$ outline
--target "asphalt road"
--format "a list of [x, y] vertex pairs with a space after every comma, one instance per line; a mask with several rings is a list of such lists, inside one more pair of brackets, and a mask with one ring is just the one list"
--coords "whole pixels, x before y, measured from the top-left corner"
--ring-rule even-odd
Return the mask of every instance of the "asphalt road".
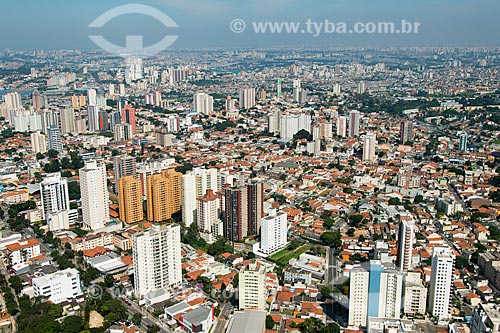
[[222, 306], [221, 311], [217, 320], [217, 322], [213, 330], [212, 329], [212, 333], [224, 333], [224, 329], [226, 324], [227, 324], [230, 313], [232, 309], [232, 307], [230, 303], [224, 303]]

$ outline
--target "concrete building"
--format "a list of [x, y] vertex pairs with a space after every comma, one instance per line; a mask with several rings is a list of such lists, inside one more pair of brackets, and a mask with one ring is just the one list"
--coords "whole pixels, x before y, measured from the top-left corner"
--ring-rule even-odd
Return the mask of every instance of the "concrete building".
[[343, 116], [339, 116], [337, 119], [337, 136], [339, 136], [343, 138], [346, 137], [347, 129], [347, 117]]
[[447, 247], [433, 247], [432, 260], [431, 277], [429, 295], [429, 308], [432, 315], [436, 317], [440, 321], [448, 320], [450, 317], [450, 308], [451, 288], [455, 257], [453, 250]]
[[197, 198], [197, 222], [200, 233], [207, 243], [212, 244], [218, 236], [223, 236], [223, 224], [220, 217], [221, 213], [221, 200], [220, 195], [217, 195], [212, 189], [208, 189], [205, 195]]
[[298, 113], [280, 113], [279, 131], [280, 135], [280, 139], [284, 141], [288, 141], [292, 140], [294, 135], [303, 130], [307, 131], [311, 134], [311, 115], [306, 112], [302, 112]]
[[376, 135], [373, 133], [367, 133], [363, 138], [363, 161], [372, 162], [376, 161], [376, 148], [377, 144]]
[[147, 214], [148, 220], [154, 222], [163, 222], [171, 218], [174, 213], [178, 212], [181, 208], [181, 178], [182, 174], [172, 169], [162, 170], [161, 174], [155, 174], [147, 177], [146, 182]]
[[60, 172], [56, 173], [48, 174], [40, 184], [40, 191], [42, 211], [42, 215], [48, 223], [50, 220], [50, 214], [53, 213], [64, 210], [70, 210], [69, 201], [68, 184], [67, 179], [61, 177]]
[[54, 150], [60, 152], [62, 152], [63, 148], [61, 137], [60, 129], [55, 125], [51, 125], [47, 130], [48, 144], [48, 149], [50, 150]]
[[136, 177], [136, 162], [134, 156], [123, 155], [121, 156], [115, 156], [113, 161], [114, 175], [115, 183], [116, 185], [121, 177], [127, 176], [131, 176]]
[[12, 265], [15, 265], [29, 261], [32, 258], [36, 257], [40, 255], [40, 242], [34, 238], [30, 238], [26, 240], [21, 240], [15, 243], [12, 243], [5, 246], [7, 255], [9, 259], [9, 263]]
[[402, 273], [392, 268], [382, 265], [381, 261], [375, 260], [370, 261], [370, 270], [368, 295], [368, 317], [383, 318], [400, 318], [402, 299], [403, 277]]
[[499, 307], [495, 304], [479, 304], [474, 310], [472, 315], [472, 319], [470, 325], [470, 329], [472, 333], [487, 333], [500, 332], [500, 311]]
[[75, 116], [74, 109], [70, 107], [68, 107], [60, 110], [60, 114], [61, 132], [62, 133], [66, 134], [75, 132]]
[[427, 297], [428, 290], [423, 284], [419, 272], [407, 272], [405, 276], [404, 283], [404, 313], [408, 316], [423, 315], [426, 313]]
[[57, 304], [67, 301], [82, 295], [79, 271], [73, 268], [70, 268], [60, 271], [40, 277], [36, 277], [32, 279], [32, 283], [35, 297], [46, 297], [51, 302]]
[[360, 120], [360, 112], [356, 110], [353, 110], [349, 112], [349, 137], [352, 137], [359, 136]]
[[34, 133], [31, 133], [30, 138], [31, 136], [31, 143], [32, 149], [34, 153], [45, 153], [48, 151], [47, 144], [47, 138], [45, 134], [42, 134], [38, 131]]
[[267, 312], [266, 311], [258, 310], [247, 310], [243, 311], [235, 311], [233, 317], [228, 326], [227, 333], [264, 333], [266, 330], [265, 324]]
[[406, 272], [412, 268], [413, 245], [414, 241], [414, 231], [415, 225], [412, 217], [404, 214], [401, 218], [401, 222], [399, 225], [398, 235], [398, 239], [397, 266], [401, 271]]
[[401, 122], [400, 133], [400, 142], [401, 144], [405, 144], [413, 141], [413, 122], [410, 120], [406, 119]]
[[185, 226], [189, 226], [193, 223], [197, 223], [197, 198], [206, 194], [208, 189], [217, 192], [218, 186], [218, 174], [217, 169], [194, 168], [192, 171], [188, 172], [184, 175], [182, 175], [181, 185], [182, 205], [182, 219]]
[[255, 106], [255, 88], [251, 87], [246, 87], [244, 88], [240, 88], [239, 93], [239, 107], [242, 109], [249, 109]]
[[94, 230], [102, 228], [110, 221], [109, 212], [109, 195], [107, 187], [106, 167], [105, 167], [104, 163], [93, 160], [88, 160], [83, 168], [79, 170], [81, 197], [81, 202], [84, 228]]
[[167, 288], [179, 285], [182, 281], [181, 253], [180, 230], [180, 226], [175, 224], [161, 226], [155, 225], [148, 230], [133, 235], [133, 255], [135, 296], [140, 300], [144, 298], [148, 293]]
[[131, 176], [126, 176], [118, 179], [118, 194], [119, 212], [120, 220], [128, 224], [139, 222], [144, 220], [143, 203], [141, 185], [141, 181]]
[[369, 280], [370, 272], [362, 267], [358, 266], [351, 269], [350, 273], [349, 298], [349, 310], [348, 323], [349, 327], [364, 327], [367, 325], [368, 303], [368, 298]]
[[272, 209], [269, 213], [269, 215], [262, 218], [261, 225], [261, 233], [260, 252], [268, 255], [273, 253], [283, 248], [287, 245], [287, 230], [288, 232], [287, 223], [287, 214], [284, 212], [277, 212], [276, 209]]
[[205, 93], [197, 93], [193, 95], [193, 106], [194, 110], [201, 114], [209, 115], [213, 113], [213, 97]]
[[122, 123], [127, 124], [131, 126], [132, 135], [135, 135], [137, 133], [136, 122], [135, 109], [129, 104], [125, 104], [121, 110], [121, 117]]
[[239, 273], [239, 309], [253, 309], [266, 310], [267, 292], [265, 281], [266, 281], [266, 274], [264, 266], [251, 263], [248, 266], [242, 267]]

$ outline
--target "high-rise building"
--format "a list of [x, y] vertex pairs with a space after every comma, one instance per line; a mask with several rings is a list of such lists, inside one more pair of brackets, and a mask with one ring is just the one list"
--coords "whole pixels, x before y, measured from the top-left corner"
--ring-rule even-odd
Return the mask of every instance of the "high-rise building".
[[400, 318], [402, 299], [403, 276], [402, 273], [394, 269], [383, 266], [380, 260], [372, 260], [370, 263], [368, 298], [368, 317], [387, 318]]
[[347, 117], [343, 116], [339, 116], [337, 119], [337, 136], [344, 137], [346, 137], [347, 125]]
[[125, 75], [125, 79], [126, 83], [130, 84], [133, 80], [134, 81], [142, 79], [143, 75], [143, 63], [141, 58], [127, 58], [126, 61]]
[[196, 211], [197, 215], [197, 224], [201, 235], [205, 240], [206, 242], [210, 244], [214, 242], [218, 236], [223, 236], [223, 224], [220, 218], [221, 212], [221, 200], [220, 195], [216, 194], [213, 189], [208, 189], [204, 195], [197, 198], [197, 207]]
[[225, 199], [224, 216], [224, 235], [229, 241], [233, 242], [242, 240], [250, 234], [254, 235], [259, 232], [261, 220], [263, 216], [263, 184], [258, 182], [234, 188], [224, 188]]
[[269, 113], [268, 118], [268, 132], [272, 134], [276, 134], [280, 132], [280, 110], [278, 109], [279, 110], [274, 110]]
[[22, 108], [22, 104], [20, 96], [18, 92], [11, 92], [6, 94], [2, 97], [9, 110], [18, 110]]
[[459, 142], [459, 150], [463, 152], [465, 152], [467, 149], [468, 136], [467, 133], [463, 133], [460, 135]]
[[49, 150], [55, 150], [62, 153], [63, 147], [60, 134], [60, 129], [55, 125], [53, 125], [49, 127], [47, 132], [48, 136], [48, 146]]
[[107, 188], [106, 168], [104, 164], [95, 160], [88, 160], [83, 168], [79, 170], [81, 195], [81, 199], [83, 220], [83, 224], [86, 229], [96, 230], [102, 228], [110, 221], [109, 214], [109, 194]]
[[45, 178], [40, 184], [40, 191], [42, 211], [42, 215], [46, 221], [50, 221], [50, 213], [57, 212], [63, 210], [69, 210], [69, 201], [68, 184], [67, 179], [61, 177], [60, 172], [56, 173], [48, 174]]
[[262, 218], [261, 225], [261, 233], [260, 252], [268, 255], [273, 253], [281, 249], [287, 245], [287, 214], [284, 212], [277, 212], [275, 208], [269, 211], [269, 215]]
[[300, 113], [280, 113], [280, 119], [279, 126], [280, 138], [284, 141], [288, 141], [292, 140], [294, 135], [298, 133], [301, 129], [307, 131], [311, 134], [311, 115], [308, 113], [302, 112]]
[[41, 96], [39, 91], [35, 89], [32, 94], [32, 102], [33, 110], [35, 111], [39, 111], [45, 106], [44, 103], [42, 96]]
[[349, 112], [349, 137], [354, 137], [359, 135], [360, 121], [360, 112], [356, 110], [353, 110]]
[[239, 105], [241, 109], [249, 109], [255, 106], [255, 89], [252, 87], [243, 87], [245, 88], [240, 88], [239, 95]]
[[136, 123], [135, 110], [130, 104], [126, 104], [121, 110], [121, 117], [122, 123], [128, 124], [131, 125], [132, 129], [132, 135], [134, 135], [137, 133], [136, 128]]
[[205, 93], [197, 93], [193, 95], [193, 106], [194, 110], [201, 114], [203, 114], [208, 115], [213, 113], [213, 97]]
[[429, 294], [429, 305], [430, 313], [440, 321], [447, 320], [450, 318], [450, 307], [451, 289], [454, 265], [455, 257], [453, 250], [447, 247], [434, 247], [433, 250], [432, 257], [431, 276]]
[[126, 155], [120, 156], [115, 156], [113, 162], [115, 183], [117, 183], [119, 179], [125, 176], [131, 176], [135, 177], [136, 173], [136, 161], [134, 157]]
[[88, 105], [91, 106], [97, 106], [97, 93], [95, 89], [88, 89], [87, 92]]
[[339, 83], [335, 83], [332, 90], [333, 94], [338, 95], [340, 95], [341, 91], [341, 87]]
[[351, 327], [359, 327], [367, 325], [368, 301], [369, 280], [370, 272], [365, 268], [357, 266], [352, 268], [350, 272], [349, 291], [349, 306], [348, 325]]
[[146, 179], [147, 185], [146, 198], [147, 196], [147, 217], [149, 221], [156, 222], [163, 222], [171, 218], [174, 213], [178, 212], [181, 208], [181, 178], [182, 174], [172, 169], [167, 169], [158, 174], [151, 175]]
[[266, 282], [266, 274], [264, 266], [251, 263], [250, 264], [241, 268], [239, 274], [239, 309], [254, 309], [265, 310], [266, 308], [267, 295]]
[[217, 169], [194, 168], [192, 171], [182, 175], [181, 187], [182, 199], [182, 215], [183, 223], [187, 226], [197, 222], [197, 198], [206, 194], [207, 190], [217, 191], [218, 187], [218, 174]]
[[412, 217], [407, 215], [401, 216], [401, 221], [399, 225], [398, 236], [398, 240], [397, 265], [400, 271], [406, 272], [412, 269], [412, 264], [413, 247], [414, 235], [414, 229], [415, 225]]
[[99, 111], [98, 114], [98, 128], [99, 132], [103, 132], [108, 131], [110, 127], [109, 126], [108, 115], [106, 111]]
[[365, 161], [372, 162], [376, 160], [376, 147], [377, 143], [376, 136], [374, 133], [368, 133], [364, 136], [363, 141], [363, 161]]
[[99, 131], [99, 109], [97, 106], [89, 105], [87, 108], [87, 119], [88, 131], [91, 132], [95, 132]]
[[47, 139], [45, 134], [42, 134], [38, 131], [39, 132], [31, 133], [31, 143], [32, 149], [34, 153], [43, 153], [47, 152]]
[[282, 95], [282, 80], [283, 79], [279, 78], [277, 80], [277, 97], [281, 97]]
[[299, 79], [297, 79], [293, 81], [293, 99], [295, 102], [299, 102], [301, 90], [301, 83]]
[[61, 109], [60, 113], [61, 131], [61, 132], [66, 134], [75, 132], [75, 116], [74, 109], [70, 107], [66, 107], [68, 108]]
[[122, 123], [123, 124], [118, 124], [114, 125], [113, 129], [114, 135], [114, 141], [117, 142], [122, 142], [131, 140], [133, 137], [133, 129], [131, 125]]
[[500, 317], [498, 313], [498, 305], [494, 303], [479, 303], [473, 312], [471, 321], [470, 326], [470, 332], [475, 333], [491, 333], [500, 331]]
[[364, 94], [366, 91], [366, 85], [364, 81], [360, 81], [358, 84], [357, 91], [358, 94]]
[[141, 187], [141, 181], [137, 179], [132, 176], [124, 176], [119, 179], [117, 184], [120, 220], [127, 224], [139, 222], [144, 219], [142, 194]]
[[140, 301], [150, 292], [154, 292], [158, 290], [176, 286], [182, 282], [182, 276], [180, 226], [176, 224], [171, 224], [162, 226], [154, 225], [149, 230], [134, 234], [132, 238], [133, 250], [134, 279], [135, 295]]
[[400, 131], [400, 143], [403, 144], [413, 141], [413, 122], [410, 120], [404, 120], [401, 122]]
[[409, 316], [422, 315], [426, 313], [427, 300], [427, 296], [428, 290], [423, 284], [419, 272], [407, 272], [405, 276], [404, 283], [404, 313]]

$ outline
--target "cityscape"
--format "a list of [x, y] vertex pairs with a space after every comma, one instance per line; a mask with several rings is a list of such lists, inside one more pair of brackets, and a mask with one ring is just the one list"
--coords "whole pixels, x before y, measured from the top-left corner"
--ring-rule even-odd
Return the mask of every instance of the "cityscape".
[[[142, 36], [127, 36], [123, 49], [91, 34], [92, 49], [10, 48], [0, 44], [0, 332], [87, 333], [177, 332], [200, 333], [494, 333], [500, 330], [500, 46], [390, 46], [378, 47], [310, 46], [174, 48], [178, 34], [150, 47], [142, 45]], [[102, 14], [89, 27], [132, 11], [157, 18], [166, 27], [176, 27], [175, 22], [158, 9], [142, 5], [122, 5]], [[353, 23], [354, 33], [402, 33], [397, 24]], [[256, 22], [230, 17], [227, 21], [231, 34], [245, 36]], [[307, 20], [307, 33], [326, 33], [341, 26]], [[289, 24], [264, 26], [287, 34]], [[414, 20], [412, 35], [425, 30], [425, 25]]]

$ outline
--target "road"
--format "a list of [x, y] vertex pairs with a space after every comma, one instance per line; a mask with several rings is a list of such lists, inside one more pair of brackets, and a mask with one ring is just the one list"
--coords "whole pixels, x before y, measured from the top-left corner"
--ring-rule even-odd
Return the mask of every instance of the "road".
[[141, 330], [142, 328], [145, 332], [149, 326], [155, 325], [159, 326], [162, 332], [170, 333], [175, 331], [170, 329], [160, 320], [154, 317], [146, 310], [142, 307], [140, 307], [128, 299], [124, 297], [127, 302], [125, 302], [122, 298], [118, 298], [126, 307], [130, 315], [132, 316], [137, 313], [139, 313], [142, 315], [141, 326]]
[[213, 330], [212, 329], [212, 333], [223, 333], [226, 325], [228, 321], [229, 316], [232, 309], [232, 307], [230, 303], [224, 303], [222, 306], [221, 311], [218, 318], [217, 317], [217, 322]]

